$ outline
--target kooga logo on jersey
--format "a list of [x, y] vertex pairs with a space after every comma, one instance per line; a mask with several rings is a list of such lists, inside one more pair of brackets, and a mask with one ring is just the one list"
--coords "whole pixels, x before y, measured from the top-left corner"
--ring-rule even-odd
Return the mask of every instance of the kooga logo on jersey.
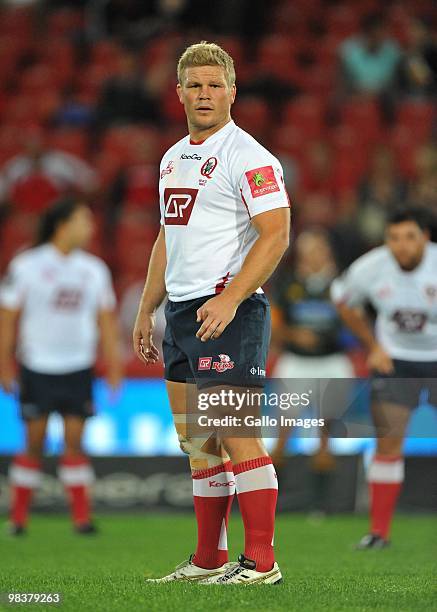
[[202, 158], [196, 154], [188, 155], [183, 153], [180, 158], [181, 159], [198, 160], [199, 162]]

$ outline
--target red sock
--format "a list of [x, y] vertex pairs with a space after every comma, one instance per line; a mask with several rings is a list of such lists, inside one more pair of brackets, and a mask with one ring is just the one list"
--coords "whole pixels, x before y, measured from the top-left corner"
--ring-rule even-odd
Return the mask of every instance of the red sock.
[[41, 476], [40, 470], [41, 462], [37, 459], [32, 458], [25, 455], [19, 455], [14, 458], [9, 470], [9, 476], [11, 487], [11, 496], [12, 500], [10, 516], [11, 522], [17, 525], [25, 526], [27, 522], [29, 509], [34, 489], [39, 485]]
[[266, 455], [258, 458], [245, 461], [234, 466], [237, 495], [245, 529], [245, 557], [256, 562], [256, 571], [265, 572], [272, 569], [274, 562], [274, 552], [273, 545], [275, 514], [278, 492], [277, 478], [271, 458]]
[[65, 456], [61, 458], [58, 471], [59, 478], [64, 485], [69, 497], [72, 517], [75, 525], [82, 525], [90, 522], [90, 503], [88, 490], [94, 479], [94, 472], [87, 457], [83, 456]]
[[397, 501], [402, 485], [404, 478], [404, 464], [401, 456], [391, 457], [380, 455], [375, 455], [369, 468], [368, 475], [370, 494], [370, 513], [371, 523], [370, 530], [372, 534], [376, 534], [387, 540], [389, 536], [391, 523]]
[[219, 567], [228, 561], [227, 534], [228, 518], [235, 491], [235, 482], [232, 470], [232, 463], [229, 461], [224, 464], [204, 470], [195, 470], [192, 475], [194, 503], [198, 532], [198, 543], [193, 561], [197, 566], [209, 569]]

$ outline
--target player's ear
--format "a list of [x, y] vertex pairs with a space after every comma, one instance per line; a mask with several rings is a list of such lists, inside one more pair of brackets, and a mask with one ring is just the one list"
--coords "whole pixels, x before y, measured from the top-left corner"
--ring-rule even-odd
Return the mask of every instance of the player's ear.
[[230, 93], [231, 97], [231, 104], [233, 104], [235, 100], [236, 96], [236, 86], [234, 83], [231, 87]]
[[181, 83], [178, 83], [176, 88], [176, 92], [178, 96], [180, 103], [183, 104], [182, 93], [182, 88], [180, 84]]

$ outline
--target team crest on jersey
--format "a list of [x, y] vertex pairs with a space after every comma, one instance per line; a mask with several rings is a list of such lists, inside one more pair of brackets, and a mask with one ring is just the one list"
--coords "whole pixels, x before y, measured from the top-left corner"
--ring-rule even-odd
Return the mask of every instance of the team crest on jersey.
[[212, 178], [212, 174], [217, 166], [218, 162], [217, 158], [215, 157], [209, 157], [202, 166], [201, 169], [201, 174], [209, 179], [210, 178]]
[[254, 198], [280, 191], [272, 166], [264, 166], [266, 167], [256, 168], [245, 173], [248, 182], [251, 190], [252, 197]]
[[174, 169], [174, 161], [170, 160], [167, 164], [167, 166], [161, 171], [160, 178], [163, 179], [163, 177], [171, 173]]

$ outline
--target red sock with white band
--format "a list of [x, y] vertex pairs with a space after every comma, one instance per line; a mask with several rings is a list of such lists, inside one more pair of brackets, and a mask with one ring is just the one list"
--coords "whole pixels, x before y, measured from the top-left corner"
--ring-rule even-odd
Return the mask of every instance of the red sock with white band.
[[270, 457], [263, 456], [234, 465], [234, 470], [237, 494], [245, 530], [245, 557], [256, 562], [256, 571], [265, 572], [271, 570], [274, 563], [274, 551], [273, 546], [275, 514], [278, 492], [278, 485], [276, 473]]
[[29, 509], [34, 490], [39, 486], [41, 478], [41, 472], [40, 470], [41, 464], [40, 460], [24, 455], [19, 455], [14, 458], [9, 470], [9, 478], [11, 486], [11, 498], [12, 500], [10, 518], [12, 523], [19, 526], [25, 526], [27, 522]]
[[198, 530], [198, 542], [193, 561], [197, 566], [208, 569], [218, 568], [228, 561], [227, 533], [228, 519], [235, 491], [235, 482], [232, 470], [232, 463], [229, 461], [224, 464], [204, 470], [196, 470], [192, 472], [194, 504]]
[[368, 478], [370, 494], [370, 513], [371, 523], [370, 530], [372, 534], [376, 534], [387, 540], [389, 536], [391, 523], [404, 478], [404, 462], [402, 456], [390, 457], [376, 454], [373, 458], [368, 471]]
[[58, 475], [60, 480], [64, 485], [69, 497], [72, 517], [75, 525], [83, 525], [90, 522], [90, 509], [89, 488], [94, 480], [94, 472], [88, 458], [84, 456], [64, 456], [60, 458], [58, 470]]

